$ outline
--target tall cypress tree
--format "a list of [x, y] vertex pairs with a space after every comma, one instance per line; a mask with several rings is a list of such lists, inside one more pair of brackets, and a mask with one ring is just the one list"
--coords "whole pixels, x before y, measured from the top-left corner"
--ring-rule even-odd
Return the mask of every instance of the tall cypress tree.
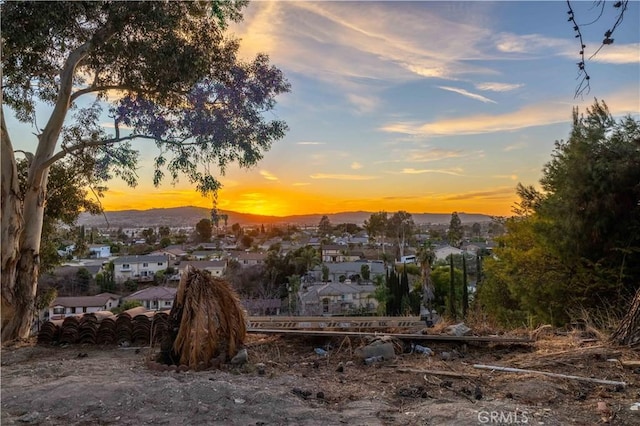
[[408, 275], [406, 271], [406, 264], [401, 276], [400, 285], [400, 290], [401, 294], [400, 301], [400, 314], [405, 314], [411, 310], [410, 304], [409, 293], [409, 284]]
[[467, 272], [466, 259], [464, 253], [462, 257], [463, 277], [462, 300], [462, 315], [465, 319], [467, 314], [469, 304], [468, 295]]
[[451, 319], [456, 319], [455, 291], [454, 268], [453, 259], [453, 255], [450, 255], [450, 276], [449, 295], [447, 307], [448, 314]]

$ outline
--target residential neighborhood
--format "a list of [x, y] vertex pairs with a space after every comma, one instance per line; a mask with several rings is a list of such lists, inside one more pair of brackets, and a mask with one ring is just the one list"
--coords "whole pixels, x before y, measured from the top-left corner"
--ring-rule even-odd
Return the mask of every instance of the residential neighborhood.
[[[488, 223], [461, 226], [453, 232], [442, 224], [415, 224], [410, 217], [406, 225], [411, 229], [401, 240], [389, 229], [383, 234], [366, 223], [333, 225], [323, 218], [324, 223], [305, 226], [276, 226], [235, 225], [214, 228], [209, 219], [203, 218], [200, 225], [191, 228], [147, 227], [121, 229], [116, 232], [98, 228], [90, 230], [91, 244], [75, 241], [69, 235], [58, 251], [61, 261], [60, 265], [41, 277], [41, 289], [54, 288], [58, 296], [50, 302], [40, 317], [53, 319], [105, 310], [117, 310], [123, 307], [142, 306], [149, 310], [171, 310], [179, 281], [189, 268], [203, 269], [215, 277], [227, 280], [237, 291], [247, 313], [251, 315], [374, 315], [387, 313], [390, 302], [380, 286], [388, 285], [391, 273], [406, 273], [406, 298], [414, 302], [403, 302], [401, 312], [417, 314], [420, 310], [422, 285], [420, 268], [424, 266], [424, 249], [432, 254], [428, 265], [436, 279], [442, 275], [437, 269], [448, 267], [450, 258], [454, 258], [458, 267], [463, 256], [469, 266], [490, 253], [494, 245], [495, 225]], [[475, 266], [467, 269], [470, 295], [474, 295], [477, 278]], [[212, 229], [200, 235], [203, 223]], [[162, 235], [167, 244], [159, 245], [157, 236]], [[435, 295], [435, 300], [444, 300], [444, 296]], [[441, 285], [435, 282], [436, 293]]]

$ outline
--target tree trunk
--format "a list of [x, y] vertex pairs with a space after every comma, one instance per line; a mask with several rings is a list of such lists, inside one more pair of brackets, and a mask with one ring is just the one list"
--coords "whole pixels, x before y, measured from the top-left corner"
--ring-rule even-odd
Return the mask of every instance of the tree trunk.
[[22, 218], [20, 193], [17, 168], [13, 149], [7, 129], [3, 111], [0, 110], [1, 120], [1, 193], [0, 197], [1, 211], [1, 277], [2, 341], [5, 342], [5, 333], [10, 329], [7, 325], [16, 313], [14, 307], [16, 296], [16, 269], [19, 258], [19, 242], [24, 228]]
[[628, 311], [614, 332], [611, 337], [611, 341], [622, 345], [633, 346], [640, 345], [640, 286], [636, 292]]
[[[1, 335], [2, 343], [17, 339], [28, 337], [35, 311], [35, 296], [37, 289], [39, 269], [39, 255], [49, 168], [65, 118], [69, 108], [76, 65], [86, 56], [91, 43], [85, 43], [70, 54], [60, 75], [60, 86], [57, 99], [53, 111], [42, 132], [38, 137], [38, 146], [30, 164], [24, 200], [20, 207], [19, 190], [16, 162], [5, 121], [2, 115], [2, 295], [3, 325]], [[8, 317], [5, 325], [5, 312]]]

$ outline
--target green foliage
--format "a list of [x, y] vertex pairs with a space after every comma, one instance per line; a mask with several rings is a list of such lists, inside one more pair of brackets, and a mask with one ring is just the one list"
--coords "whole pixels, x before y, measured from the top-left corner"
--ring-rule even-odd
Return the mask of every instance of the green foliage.
[[206, 242], [210, 241], [212, 234], [212, 224], [210, 219], [204, 218], [199, 221], [196, 225], [195, 229], [199, 242]]
[[142, 231], [142, 236], [145, 238], [145, 242], [150, 245], [154, 245], [157, 240], [157, 236], [154, 229], [152, 228], [147, 228]]
[[388, 219], [387, 212], [381, 211], [376, 213], [372, 213], [369, 219], [364, 221], [364, 227], [369, 237], [369, 242], [380, 242], [383, 246], [384, 251], [384, 244], [385, 238], [387, 231]]
[[128, 310], [138, 307], [143, 306], [141, 302], [137, 300], [128, 300], [123, 302], [120, 306], [111, 309], [111, 311], [115, 314], [119, 314]]
[[391, 216], [387, 223], [387, 235], [391, 238], [395, 239], [397, 243], [398, 249], [397, 257], [400, 258], [404, 255], [404, 249], [406, 244], [410, 241], [414, 234], [416, 227], [411, 214], [405, 211], [398, 211]]
[[454, 247], [460, 247], [464, 236], [464, 232], [461, 221], [459, 217], [457, 212], [453, 212], [451, 216], [449, 227], [447, 234], [447, 238], [450, 245]]
[[483, 263], [483, 280], [478, 290], [478, 301], [486, 311], [504, 323], [525, 322], [535, 325], [542, 323], [563, 324], [571, 320], [571, 313], [579, 310], [596, 311], [603, 305], [624, 309], [629, 295], [633, 294], [640, 280], [640, 148], [640, 123], [629, 116], [616, 123], [603, 102], [596, 102], [583, 117], [574, 110], [572, 131], [568, 142], [557, 142], [551, 160], [545, 167], [541, 182], [544, 193], [523, 185], [518, 185], [517, 191], [521, 200], [514, 210], [517, 215], [504, 222], [508, 233], [498, 239], [499, 247], [494, 250], [495, 258], [487, 258]]
[[466, 318], [469, 305], [468, 283], [467, 280], [467, 272], [466, 257], [463, 255], [462, 259], [463, 263], [463, 274], [462, 297], [462, 318]]
[[363, 280], [365, 281], [369, 281], [370, 277], [370, 266], [366, 264], [362, 264], [361, 267], [360, 274]]
[[[440, 266], [434, 268], [431, 273], [431, 280], [433, 284], [434, 297], [433, 302], [433, 308], [441, 314], [446, 314], [449, 299], [450, 285], [450, 278], [451, 272], [449, 266]], [[460, 300], [462, 284], [462, 273], [459, 269], [454, 269], [454, 299]]]
[[90, 283], [91, 283], [92, 277], [91, 273], [85, 268], [81, 266], [76, 273], [76, 278], [78, 286], [78, 290], [79, 290], [81, 294], [85, 294], [88, 292]]
[[36, 300], [36, 308], [38, 312], [39, 312], [49, 307], [53, 301], [57, 298], [58, 293], [56, 289], [51, 287], [44, 291], [39, 291]]
[[333, 227], [328, 217], [329, 216], [323, 215], [319, 223], [318, 228], [318, 233], [322, 236], [331, 235], [333, 231]]
[[391, 269], [387, 274], [385, 282], [386, 286], [386, 298], [385, 302], [386, 314], [394, 316], [407, 314], [411, 312], [411, 305], [409, 295], [409, 285], [407, 272], [403, 272], [399, 275], [395, 269]]
[[327, 265], [323, 264], [322, 267], [322, 280], [323, 282], [327, 282], [329, 278], [329, 273], [330, 271]]
[[374, 277], [375, 290], [373, 294], [373, 297], [378, 303], [377, 313], [381, 315], [385, 315], [387, 311], [387, 304], [390, 296], [388, 288], [386, 284], [386, 279], [380, 275]]
[[132, 292], [134, 292], [138, 290], [138, 282], [131, 279], [127, 279], [124, 283], [124, 287], [127, 291]]
[[453, 256], [449, 256], [450, 265], [449, 267], [450, 271], [450, 275], [449, 290], [447, 304], [447, 308], [446, 313], [449, 318], [453, 319], [457, 319], [456, 298], [456, 290], [454, 269]]

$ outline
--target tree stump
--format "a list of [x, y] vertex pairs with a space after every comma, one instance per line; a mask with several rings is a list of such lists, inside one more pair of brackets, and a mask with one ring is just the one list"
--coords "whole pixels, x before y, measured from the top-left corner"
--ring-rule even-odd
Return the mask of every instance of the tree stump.
[[234, 357], [243, 346], [246, 336], [246, 317], [237, 294], [227, 281], [212, 276], [209, 272], [190, 267], [181, 279], [169, 317], [169, 332], [161, 344], [161, 352], [158, 361], [166, 364], [184, 365], [191, 369], [201, 369], [219, 365]]

